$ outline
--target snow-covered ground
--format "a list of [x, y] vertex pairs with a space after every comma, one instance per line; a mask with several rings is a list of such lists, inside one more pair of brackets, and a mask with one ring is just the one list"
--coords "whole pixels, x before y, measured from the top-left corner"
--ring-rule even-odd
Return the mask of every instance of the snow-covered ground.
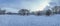
[[0, 15], [0, 26], [60, 26], [60, 15], [56, 15], [48, 16], [36, 16], [30, 15], [32, 16], [26, 16], [14, 15]]

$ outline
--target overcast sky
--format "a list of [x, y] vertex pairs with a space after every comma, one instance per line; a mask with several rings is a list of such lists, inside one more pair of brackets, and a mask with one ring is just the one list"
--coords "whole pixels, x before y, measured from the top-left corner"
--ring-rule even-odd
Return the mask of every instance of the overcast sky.
[[5, 9], [8, 11], [16, 12], [20, 9], [30, 9], [31, 11], [35, 10], [33, 11], [38, 10], [43, 10], [43, 8], [46, 8], [44, 7], [51, 5], [49, 6], [59, 5], [60, 3], [59, 1], [60, 1], [60, 0], [4, 0], [0, 0], [0, 8]]

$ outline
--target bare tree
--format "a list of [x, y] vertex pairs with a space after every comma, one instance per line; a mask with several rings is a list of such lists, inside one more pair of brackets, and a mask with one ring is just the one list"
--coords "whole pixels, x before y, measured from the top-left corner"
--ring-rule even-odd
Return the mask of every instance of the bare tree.
[[60, 13], [60, 6], [56, 6], [52, 8], [53, 13], [56, 14]]
[[25, 9], [22, 9], [17, 12], [21, 15], [29, 15], [29, 10]]

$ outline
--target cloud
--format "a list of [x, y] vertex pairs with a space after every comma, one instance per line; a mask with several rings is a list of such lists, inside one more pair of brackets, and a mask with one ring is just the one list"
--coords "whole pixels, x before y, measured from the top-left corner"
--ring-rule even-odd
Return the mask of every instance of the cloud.
[[[0, 0], [0, 8], [4, 9], [4, 8], [7, 8], [6, 10], [11, 10], [12, 12], [13, 10], [15, 11], [15, 10], [18, 10], [23, 8], [26, 8], [26, 9], [31, 9], [31, 10], [37, 9], [37, 8], [39, 5], [42, 4], [44, 1], [47, 1], [47, 0]], [[49, 1], [49, 0], [48, 0]], [[54, 2], [55, 2], [55, 1]], [[57, 2], [57, 1], [56, 1]], [[45, 5], [44, 6], [45, 6]]]
[[0, 0], [1, 1], [0, 4], [1, 9], [2, 8], [6, 7], [7, 8], [17, 9], [24, 8], [29, 9], [33, 9], [38, 6], [40, 5], [38, 4], [44, 1], [42, 0]]
[[60, 0], [51, 0], [50, 5], [52, 6], [56, 6], [56, 5], [60, 6]]

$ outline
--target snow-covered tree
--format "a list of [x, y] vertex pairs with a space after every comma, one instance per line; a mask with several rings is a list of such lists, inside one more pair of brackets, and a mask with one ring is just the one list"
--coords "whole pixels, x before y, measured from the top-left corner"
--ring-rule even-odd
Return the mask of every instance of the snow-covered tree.
[[39, 16], [41, 14], [40, 11], [38, 11], [34, 12], [35, 15]]
[[49, 8], [46, 12], [47, 17], [48, 16], [52, 13], [50, 9]]
[[17, 12], [21, 15], [29, 15], [29, 13], [30, 11], [26, 9], [22, 9]]
[[56, 6], [52, 8], [53, 13], [57, 14], [60, 13], [60, 6]]
[[1, 10], [0, 8], [0, 14], [5, 14], [6, 10]]
[[8, 15], [11, 15], [13, 13], [11, 12], [7, 12]]

